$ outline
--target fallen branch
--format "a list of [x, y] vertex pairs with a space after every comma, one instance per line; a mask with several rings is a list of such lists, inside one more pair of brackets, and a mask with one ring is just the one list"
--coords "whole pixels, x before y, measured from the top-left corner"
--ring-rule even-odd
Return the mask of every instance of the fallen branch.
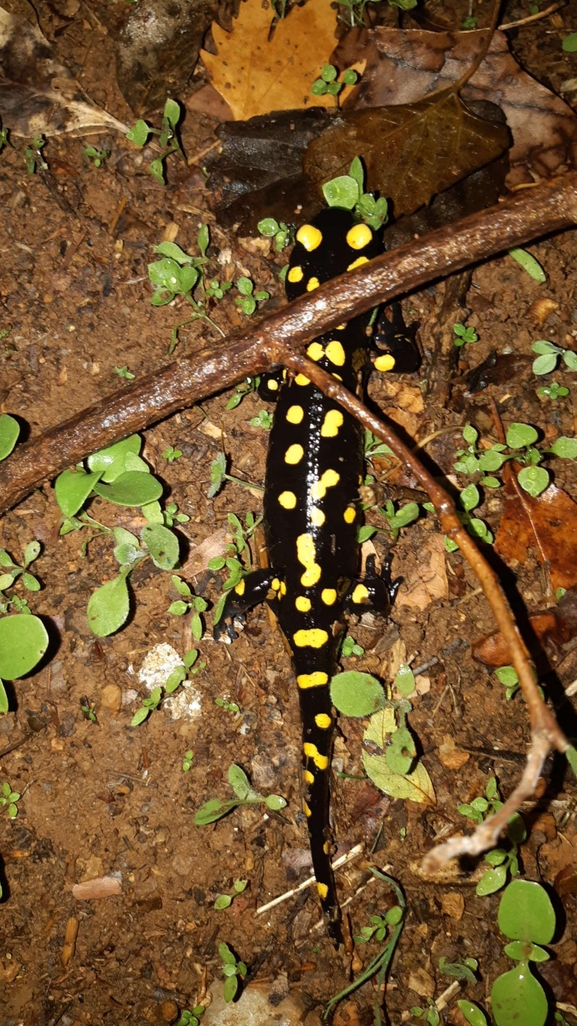
[[245, 377], [287, 362], [284, 355], [294, 353], [311, 339], [344, 320], [468, 265], [577, 222], [577, 172], [514, 196], [503, 203], [405, 245], [352, 272], [338, 278], [267, 317], [243, 334], [236, 334], [219, 345], [202, 348], [194, 357], [176, 362], [92, 406], [17, 449], [13, 457], [0, 466], [0, 515], [30, 493], [34, 488], [91, 453], [215, 393], [231, 387]]

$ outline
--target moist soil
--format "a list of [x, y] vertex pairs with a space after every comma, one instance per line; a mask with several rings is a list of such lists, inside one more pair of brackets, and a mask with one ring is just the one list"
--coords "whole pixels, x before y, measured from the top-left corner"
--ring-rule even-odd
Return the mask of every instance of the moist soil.
[[[222, 551], [230, 513], [259, 515], [268, 433], [250, 422], [264, 407], [254, 392], [231, 410], [227, 392], [171, 417], [144, 433], [143, 455], [165, 486], [165, 498], [189, 519], [178, 525], [184, 580], [209, 603], [199, 660], [181, 705], [164, 704], [137, 728], [130, 721], [148, 693], [139, 672], [152, 649], [166, 644], [182, 655], [193, 646], [189, 616], [171, 616], [168, 606], [179, 597], [168, 575], [146, 560], [131, 574], [132, 608], [126, 627], [109, 637], [95, 638], [85, 612], [92, 591], [117, 573], [111, 536], [96, 527], [59, 536], [61, 516], [49, 481], [0, 521], [0, 545], [18, 562], [28, 541], [39, 540], [42, 552], [33, 567], [43, 587], [35, 594], [15, 589], [50, 626], [51, 649], [37, 672], [10, 687], [11, 711], [0, 719], [0, 779], [22, 794], [15, 819], [0, 815], [3, 896], [0, 953], [0, 1026], [171, 1022], [223, 984], [217, 945], [225, 941], [248, 966], [250, 982], [270, 997], [270, 1013], [259, 1020], [320, 1023], [324, 1004], [373, 958], [378, 945], [357, 946], [353, 959], [335, 952], [320, 921], [314, 887], [257, 916], [256, 909], [310, 876], [306, 825], [301, 812], [299, 773], [301, 732], [295, 683], [281, 634], [262, 607], [251, 612], [245, 629], [231, 647], [212, 641], [212, 614], [224, 577], [207, 569], [207, 560]], [[363, 853], [338, 875], [339, 892], [355, 933], [396, 902], [391, 888], [369, 878], [365, 857], [396, 878], [407, 899], [407, 919], [387, 985], [387, 1010], [392, 1024], [410, 1020], [410, 1009], [439, 996], [452, 981], [439, 971], [439, 960], [479, 959], [479, 979], [466, 994], [486, 1008], [493, 978], [511, 967], [497, 923], [498, 895], [476, 897], [483, 861], [430, 877], [420, 871], [420, 859], [434, 844], [468, 827], [457, 806], [482, 795], [491, 775], [506, 797], [520, 776], [530, 733], [521, 696], [509, 700], [493, 672], [472, 658], [469, 643], [496, 629], [473, 574], [458, 553], [445, 556], [438, 524], [430, 514], [403, 531], [393, 547], [393, 573], [405, 578], [389, 621], [349, 625], [365, 654], [342, 663], [389, 679], [401, 660], [421, 670], [409, 722], [435, 790], [435, 805], [388, 799], [362, 777], [362, 721], [341, 718], [335, 750], [332, 808], [340, 853], [360, 843]], [[167, 188], [157, 183], [147, 171], [152, 156], [110, 134], [87, 140], [111, 152], [99, 169], [83, 153], [87, 141], [56, 135], [44, 150], [48, 169], [27, 174], [21, 139], [1, 152], [2, 339], [0, 409], [24, 419], [31, 437], [125, 386], [123, 367], [137, 378], [167, 364], [171, 329], [190, 314], [184, 301], [154, 309], [147, 271], [154, 245], [167, 238], [194, 254], [200, 224], [211, 227], [211, 273], [225, 281], [246, 274], [283, 304], [277, 273], [283, 262], [267, 243], [223, 234], [215, 220], [199, 154], [215, 143], [216, 120], [198, 115], [184, 121], [183, 142], [191, 163], [171, 162]], [[545, 286], [534, 282], [507, 257], [489, 261], [463, 282], [462, 301], [443, 307], [446, 285], [436, 284], [405, 302], [406, 318], [419, 320], [423, 365], [418, 375], [370, 381], [371, 399], [403, 425], [443, 474], [450, 474], [465, 422], [496, 441], [494, 402], [504, 422], [534, 423], [546, 439], [576, 434], [571, 375], [561, 370], [558, 377], [572, 392], [553, 403], [538, 397], [530, 344], [540, 338], [577, 348], [576, 234], [569, 231], [529, 247], [548, 273]], [[540, 973], [559, 1003], [577, 1006], [575, 907], [575, 784], [556, 758], [547, 763], [536, 801], [523, 808], [528, 837], [519, 851], [523, 874], [546, 884], [565, 913]], [[52, 34], [47, 4], [42, 27], [89, 94], [121, 120], [134, 121], [114, 83], [113, 38], [79, 10]], [[243, 806], [213, 825], [196, 827], [194, 814], [208, 798], [229, 799], [228, 767], [242, 765], [257, 790], [285, 796], [285, 810]], [[530, 612], [555, 604], [550, 579], [532, 551], [524, 564], [495, 562], [514, 603]], [[521, 29], [515, 46], [527, 69], [553, 87], [571, 73], [541, 26]], [[562, 692], [577, 676], [571, 643], [547, 658], [546, 674], [563, 728], [575, 734], [573, 713]], [[425, 386], [440, 338], [465, 318], [480, 340], [461, 349], [459, 367], [438, 369], [433, 394]], [[459, 381], [493, 351], [516, 354], [515, 371], [471, 397]], [[382, 461], [373, 467], [375, 501], [424, 499], [400, 471]], [[139, 512], [95, 499], [87, 509], [97, 523], [138, 533], [145, 522]], [[373, 1023], [374, 989], [369, 983], [337, 1011], [336, 1023]], [[176, 355], [189, 355], [221, 335], [198, 320], [181, 330]], [[224, 450], [232, 473], [252, 487], [230, 482], [209, 500], [211, 462]], [[229, 294], [210, 311], [225, 335], [247, 320]], [[503, 513], [504, 490], [489, 492], [477, 513], [495, 534]], [[575, 474], [570, 461], [554, 461], [555, 483], [575, 496]], [[74, 886], [111, 877], [114, 893], [83, 899]], [[250, 881], [228, 910], [214, 910], [217, 895], [232, 892], [236, 878]], [[290, 992], [301, 1011], [281, 1021], [275, 1007]], [[392, 537], [383, 531], [372, 540], [382, 560]], [[453, 998], [443, 1021], [463, 1023]], [[382, 529], [384, 520], [373, 507], [366, 519]], [[183, 454], [172, 462], [163, 455], [171, 446]], [[188, 750], [194, 753], [189, 771], [181, 767]], [[542, 297], [552, 302], [543, 318]], [[96, 723], [80, 707], [94, 709]]]

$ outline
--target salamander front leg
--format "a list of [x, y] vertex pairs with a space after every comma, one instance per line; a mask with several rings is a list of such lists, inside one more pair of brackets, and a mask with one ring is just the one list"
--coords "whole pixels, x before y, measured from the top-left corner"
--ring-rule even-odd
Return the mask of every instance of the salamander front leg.
[[285, 584], [273, 569], [268, 568], [254, 571], [241, 580], [234, 588], [229, 591], [218, 623], [214, 626], [213, 633], [215, 639], [229, 643], [233, 641], [238, 635], [237, 631], [243, 627], [246, 613], [250, 608], [280, 594]]
[[389, 553], [384, 563], [381, 573], [377, 572], [375, 564], [375, 555], [369, 555], [366, 560], [365, 574], [362, 579], [354, 582], [349, 593], [345, 599], [345, 607], [347, 611], [361, 614], [366, 611], [376, 612], [386, 617], [389, 613], [399, 587], [402, 582], [402, 578], [391, 579], [391, 569], [392, 557]]

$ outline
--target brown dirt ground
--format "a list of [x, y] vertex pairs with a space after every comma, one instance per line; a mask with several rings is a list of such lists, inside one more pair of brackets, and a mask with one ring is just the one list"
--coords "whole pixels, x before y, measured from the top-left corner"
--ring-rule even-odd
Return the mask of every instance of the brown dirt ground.
[[[254, 907], [287, 890], [306, 874], [307, 839], [299, 802], [300, 723], [289, 658], [262, 608], [254, 611], [241, 638], [230, 649], [204, 638], [200, 646], [207, 667], [194, 679], [203, 699], [199, 717], [174, 720], [162, 709], [136, 730], [129, 726], [141, 689], [136, 675], [148, 650], [165, 641], [182, 654], [191, 644], [186, 622], [166, 613], [176, 594], [167, 575], [145, 563], [132, 576], [134, 603], [129, 626], [112, 637], [95, 640], [84, 613], [92, 589], [115, 573], [111, 542], [100, 535], [81, 553], [82, 535], [58, 536], [59, 514], [48, 484], [0, 522], [0, 545], [17, 558], [32, 538], [43, 543], [36, 569], [43, 586], [30, 605], [53, 624], [51, 657], [38, 672], [14, 684], [13, 710], [0, 721], [0, 778], [22, 793], [17, 820], [0, 819], [4, 888], [0, 958], [0, 1026], [173, 1021], [219, 973], [217, 943], [227, 940], [265, 988], [280, 980], [301, 997], [308, 1026], [319, 1023], [324, 1001], [348, 982], [348, 970], [320, 929], [316, 899], [310, 891], [255, 919]], [[93, 168], [83, 155], [81, 140], [50, 138], [47, 175], [25, 173], [21, 141], [1, 154], [2, 327], [10, 329], [3, 340], [0, 410], [25, 417], [32, 436], [122, 386], [113, 368], [126, 366], [137, 376], [165, 365], [171, 326], [186, 315], [183, 308], [152, 309], [146, 268], [154, 245], [173, 224], [182, 247], [193, 252], [200, 223], [213, 224], [211, 258], [226, 250], [220, 276], [244, 268], [279, 297], [274, 258], [221, 233], [208, 210], [208, 191], [198, 167], [173, 163], [169, 189], [154, 183], [141, 156], [116, 137], [98, 139], [112, 153], [104, 169]], [[520, 772], [528, 733], [523, 701], [508, 701], [494, 675], [472, 660], [467, 642], [493, 630], [489, 611], [460, 555], [447, 557], [448, 593], [419, 609], [401, 594], [388, 626], [375, 633], [359, 626], [353, 631], [368, 653], [355, 667], [384, 671], [390, 643], [401, 644], [416, 667], [433, 661], [410, 719], [437, 794], [434, 808], [387, 800], [357, 779], [335, 782], [333, 804], [337, 835], [343, 845], [376, 844], [375, 859], [395, 876], [407, 894], [408, 918], [391, 974], [387, 1001], [391, 1023], [406, 1021], [411, 1007], [441, 993], [449, 982], [438, 970], [438, 958], [478, 957], [482, 980], [466, 994], [485, 1005], [493, 977], [508, 967], [496, 921], [498, 897], [475, 897], [476, 874], [424, 880], [418, 875], [418, 859], [436, 841], [464, 827], [455, 806], [482, 793], [491, 773], [507, 795]], [[449, 409], [430, 401], [414, 421], [418, 439], [448, 427], [427, 449], [432, 458], [449, 473], [463, 422], [490, 430], [489, 395], [498, 401], [502, 419], [531, 422], [549, 435], [577, 433], [571, 395], [553, 405], [539, 400], [529, 358], [531, 341], [542, 338], [577, 347], [576, 233], [567, 233], [530, 247], [547, 271], [547, 285], [539, 287], [505, 257], [475, 269], [466, 302], [481, 342], [463, 352], [462, 370], [509, 346], [526, 356], [528, 372], [471, 399], [456, 390]], [[144, 455], [166, 485], [166, 494], [191, 519], [178, 532], [190, 551], [226, 524], [226, 514], [260, 510], [257, 494], [230, 483], [216, 499], [208, 501], [209, 464], [221, 449], [220, 430], [234, 473], [258, 484], [262, 480], [267, 434], [247, 423], [263, 406], [252, 394], [230, 413], [224, 394], [146, 431]], [[526, 811], [530, 833], [521, 855], [526, 875], [550, 884], [575, 857], [575, 786], [554, 764], [537, 807]], [[132, 120], [112, 82], [111, 36], [96, 32], [86, 49], [81, 13], [60, 39], [62, 58], [82, 70], [82, 85], [114, 115]], [[257, 787], [284, 795], [289, 804], [282, 814], [244, 808], [211, 827], [195, 828], [193, 813], [208, 797], [228, 797], [227, 770], [233, 761], [245, 767]], [[564, 899], [566, 925], [541, 973], [560, 1002], [577, 1006], [575, 887]], [[339, 876], [342, 898], [354, 897], [350, 909], [355, 931], [393, 899], [376, 885], [353, 897], [366, 876], [357, 864]], [[395, 549], [394, 570], [409, 580], [439, 528], [429, 516], [403, 533]], [[535, 29], [526, 28], [518, 43], [528, 67], [542, 79], [571, 73]], [[551, 601], [548, 578], [535, 560], [515, 569], [511, 587], [530, 611]], [[425, 376], [443, 288], [433, 286], [410, 302], [421, 324]], [[352, 775], [360, 773], [361, 728], [345, 720], [335, 750], [341, 768]], [[82, 902], [72, 896], [73, 884], [111, 873], [121, 879], [121, 895]], [[372, 383], [372, 398], [388, 411], [399, 406], [401, 386], [420, 396], [415, 380]], [[215, 122], [200, 117], [183, 129], [189, 155], [212, 143]], [[143, 523], [132, 511], [93, 502], [91, 515], [134, 530]], [[250, 887], [228, 912], [213, 911], [213, 901], [239, 877], [249, 878]], [[369, 986], [348, 1005], [349, 1022], [372, 1023]], [[196, 592], [216, 602], [220, 579], [205, 571], [189, 579]], [[182, 333], [181, 353], [192, 353], [208, 336], [198, 324]], [[494, 531], [502, 515], [502, 494], [496, 493], [480, 511]], [[63, 967], [62, 948], [69, 919], [79, 921], [74, 955]], [[567, 462], [555, 461], [556, 482], [575, 495], [575, 471]], [[558, 305], [542, 327], [537, 324], [532, 303], [544, 294]], [[229, 298], [214, 313], [225, 332], [241, 319]], [[562, 652], [556, 678], [565, 687], [575, 678], [574, 661]], [[110, 684], [123, 689], [122, 708], [106, 708], [102, 690]], [[83, 718], [79, 703], [84, 694], [96, 705], [98, 726]], [[217, 695], [238, 703], [238, 716], [213, 705]], [[160, 454], [170, 445], [183, 449], [183, 458], [170, 464]], [[182, 773], [181, 760], [189, 747], [195, 752], [191, 772]], [[454, 1001], [446, 1021], [461, 1022]], [[460, 755], [453, 763], [446, 753], [452, 742]], [[557, 378], [572, 387], [571, 374], [560, 371]], [[358, 949], [365, 964], [373, 949]]]

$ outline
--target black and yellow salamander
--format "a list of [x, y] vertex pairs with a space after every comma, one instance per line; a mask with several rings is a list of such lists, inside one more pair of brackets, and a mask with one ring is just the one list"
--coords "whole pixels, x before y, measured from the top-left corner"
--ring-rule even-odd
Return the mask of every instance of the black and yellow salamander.
[[[308, 821], [313, 866], [322, 907], [328, 917], [329, 932], [338, 945], [342, 938], [339, 907], [331, 864], [332, 841], [329, 820], [329, 777], [335, 720], [328, 685], [336, 670], [344, 610], [370, 607], [388, 613], [390, 602], [390, 584], [369, 567], [364, 581], [357, 580], [359, 556], [358, 533], [361, 518], [358, 491], [363, 471], [363, 430], [358, 422], [314, 387], [302, 373], [284, 381], [281, 374], [270, 374], [261, 381], [261, 390], [277, 401], [266, 466], [264, 501], [264, 523], [270, 569], [255, 571], [242, 580], [228, 596], [216, 634], [234, 636], [234, 625], [254, 603], [267, 599], [272, 603], [292, 653], [303, 726], [304, 812]], [[365, 223], [356, 223], [349, 211], [330, 207], [298, 229], [286, 279], [287, 298], [294, 299], [335, 276], [359, 266], [381, 251], [379, 240]], [[309, 344], [306, 354], [356, 394], [360, 391], [367, 371], [370, 343], [366, 331], [369, 315], [363, 315], [321, 336]], [[375, 358], [376, 369], [389, 370], [395, 365], [394, 351], [401, 349], [400, 335], [390, 351]]]

